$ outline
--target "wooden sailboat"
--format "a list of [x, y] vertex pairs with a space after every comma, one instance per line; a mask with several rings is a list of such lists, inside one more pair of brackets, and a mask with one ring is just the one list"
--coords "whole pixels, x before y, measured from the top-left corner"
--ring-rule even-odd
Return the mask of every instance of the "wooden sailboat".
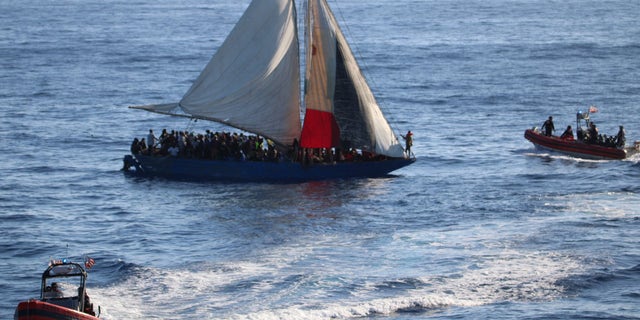
[[[215, 180], [221, 179], [242, 180], [313, 180], [356, 177], [380, 177], [416, 161], [409, 151], [405, 151], [380, 109], [326, 0], [309, 0], [306, 9], [305, 29], [306, 63], [304, 90], [300, 89], [300, 53], [295, 1], [291, 0], [253, 0], [227, 38], [181, 100], [176, 103], [160, 104], [130, 107], [163, 114], [215, 121], [269, 139], [281, 153], [277, 161], [247, 161], [243, 156], [241, 160], [190, 158], [166, 155], [150, 155], [140, 151], [124, 157], [125, 167], [141, 174], [177, 178]], [[329, 161], [315, 162], [308, 156], [320, 150], [334, 154]], [[357, 152], [359, 160], [343, 160], [340, 154]], [[300, 113], [304, 108], [305, 113], [303, 126]]]

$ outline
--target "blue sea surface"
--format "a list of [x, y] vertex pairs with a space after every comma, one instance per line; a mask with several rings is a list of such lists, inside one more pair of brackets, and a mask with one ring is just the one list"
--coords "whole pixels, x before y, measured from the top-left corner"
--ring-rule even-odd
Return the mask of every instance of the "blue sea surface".
[[427, 319], [640, 319], [640, 155], [620, 161], [581, 160], [538, 150], [522, 137], [525, 129], [538, 126], [551, 114], [559, 131], [575, 123], [575, 113], [595, 104], [600, 111], [592, 116], [602, 133], [615, 134], [620, 124], [626, 127], [628, 144], [640, 139], [640, 1], [455, 0], [439, 1], [329, 0], [387, 118], [398, 135], [412, 129], [417, 162], [385, 178], [282, 184], [258, 183], [210, 183], [138, 178], [122, 174], [122, 159], [134, 137], [143, 137], [148, 130], [231, 130], [214, 123], [188, 121], [126, 108], [131, 105], [178, 101], [223, 41], [250, 0], [25, 1], [3, 0], [0, 12], [0, 235], [0, 319], [10, 319], [18, 302], [39, 295], [40, 277], [50, 258], [92, 256], [97, 264], [90, 270], [87, 290], [105, 319], [323, 319], [334, 318]]

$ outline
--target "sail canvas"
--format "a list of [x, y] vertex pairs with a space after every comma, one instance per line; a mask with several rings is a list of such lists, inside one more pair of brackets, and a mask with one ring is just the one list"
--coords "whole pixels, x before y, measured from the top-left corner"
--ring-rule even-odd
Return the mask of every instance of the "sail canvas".
[[299, 74], [300, 65], [295, 4], [290, 0], [263, 0], [252, 2], [222, 45], [211, 59], [179, 103], [137, 107], [150, 111], [216, 121], [247, 131], [263, 135], [281, 144], [289, 145], [300, 136], [300, 103]]
[[[133, 151], [131, 156], [125, 156], [124, 168], [136, 167], [136, 172], [177, 178], [253, 180], [312, 180], [354, 177], [379, 177], [414, 162], [405, 152], [384, 116], [334, 16], [325, 0], [309, 0], [306, 7], [304, 91], [301, 87], [300, 47], [295, 4], [294, 0], [253, 0], [229, 35], [179, 102], [132, 107], [163, 114], [215, 121], [255, 134], [255, 146], [260, 149], [262, 138], [268, 138], [269, 157], [254, 156], [262, 150], [235, 150], [232, 156], [220, 157], [220, 136], [199, 142], [217, 152], [198, 152], [199, 156], [168, 156], [166, 150], [155, 151], [152, 146], [145, 153]], [[238, 141], [228, 141], [230, 146], [239, 145]], [[304, 123], [301, 118], [301, 110], [305, 110]]]
[[305, 102], [306, 111], [301, 140], [302, 147], [317, 148], [349, 147], [394, 157], [403, 157], [405, 152], [381, 111], [330, 8], [325, 0], [310, 0], [308, 5], [307, 32], [307, 54]]

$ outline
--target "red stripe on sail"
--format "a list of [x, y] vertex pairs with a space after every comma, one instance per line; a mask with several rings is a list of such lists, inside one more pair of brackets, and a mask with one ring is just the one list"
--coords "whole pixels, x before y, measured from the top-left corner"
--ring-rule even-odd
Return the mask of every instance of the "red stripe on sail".
[[310, 109], [307, 109], [305, 116], [300, 142], [301, 147], [308, 148], [325, 148], [338, 147], [340, 144], [340, 131], [334, 116], [333, 113]]

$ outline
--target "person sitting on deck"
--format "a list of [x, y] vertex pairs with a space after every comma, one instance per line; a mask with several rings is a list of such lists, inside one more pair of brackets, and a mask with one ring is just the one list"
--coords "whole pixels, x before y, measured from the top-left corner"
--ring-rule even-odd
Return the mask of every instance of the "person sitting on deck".
[[545, 136], [551, 136], [553, 131], [555, 131], [555, 128], [553, 122], [552, 116], [549, 116], [549, 117], [543, 124], [541, 128], [544, 132]]
[[173, 143], [167, 150], [168, 153], [173, 157], [177, 157], [179, 153], [179, 149], [177, 145], [177, 143]]
[[562, 139], [569, 140], [574, 140], [573, 131], [572, 132], [572, 128], [569, 124], [566, 129], [561, 136]]
[[50, 287], [48, 285], [45, 289], [45, 294], [44, 298], [46, 299], [55, 298], [62, 298], [63, 294], [58, 285], [58, 283], [54, 282], [53, 282]]

